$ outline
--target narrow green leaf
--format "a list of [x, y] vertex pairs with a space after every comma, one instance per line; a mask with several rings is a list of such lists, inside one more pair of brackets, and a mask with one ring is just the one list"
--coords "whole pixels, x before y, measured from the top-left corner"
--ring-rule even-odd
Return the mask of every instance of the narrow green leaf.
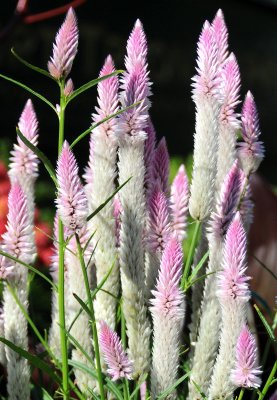
[[115, 113], [108, 116], [102, 120], [91, 126], [85, 131], [78, 136], [72, 143], [70, 146], [71, 149], [81, 140], [89, 134], [97, 127], [103, 123], [123, 113], [129, 109], [130, 109], [140, 104], [142, 102], [140, 101], [133, 104], [132, 105], [120, 110]]
[[88, 307], [84, 301], [75, 293], [73, 293], [73, 295], [77, 301], [78, 301], [82, 308], [89, 316], [91, 319], [91, 313]]
[[1, 255], [10, 259], [21, 265], [25, 266], [28, 269], [34, 273], [38, 275], [42, 278], [47, 282], [57, 291], [57, 287], [47, 276], [37, 269], [30, 265], [25, 263], [19, 259], [1, 250], [0, 249], [0, 253]]
[[[80, 344], [69, 332], [68, 330], [64, 329], [65, 332], [68, 337], [74, 346], [81, 351], [81, 352], [85, 357], [91, 365], [94, 370], [94, 361]], [[96, 375], [96, 370], [95, 373]]]
[[52, 79], [52, 80], [56, 81], [50, 74], [49, 72], [34, 65], [28, 62], [21, 57], [15, 52], [14, 47], [13, 49], [12, 47], [11, 52], [19, 62], [20, 62], [30, 69], [31, 69], [47, 77]]
[[124, 72], [123, 70], [118, 70], [110, 74], [94, 79], [86, 83], [77, 89], [69, 96], [67, 100], [67, 104], [75, 98], [85, 91], [86, 91], [96, 85], [100, 82], [109, 78], [117, 75]]
[[141, 384], [146, 381], [148, 374], [143, 374], [140, 378], [135, 388], [130, 396], [130, 400], [132, 400], [132, 398], [134, 398], [140, 389]]
[[54, 400], [52, 396], [43, 388], [41, 388], [42, 390], [43, 396], [43, 400]]
[[160, 394], [157, 398], [157, 400], [160, 400], [165, 398], [175, 390], [181, 383], [187, 379], [190, 374], [191, 373], [188, 373], [186, 374], [180, 378], [172, 385]]
[[101, 211], [113, 198], [130, 180], [133, 177], [131, 177], [127, 180], [114, 191], [113, 193], [106, 201], [96, 208], [96, 210], [87, 217], [87, 221], [89, 221], [91, 219]]
[[95, 299], [97, 293], [101, 290], [111, 273], [115, 265], [116, 260], [115, 260], [112, 265], [111, 267], [97, 286], [93, 291], [91, 295], [93, 300]]
[[56, 382], [60, 385], [61, 384], [61, 380], [60, 378], [49, 365], [42, 360], [38, 357], [31, 354], [25, 350], [6, 339], [2, 337], [0, 337], [0, 341], [9, 347], [18, 354], [22, 357], [26, 359], [33, 365], [47, 374], [52, 380]]
[[36, 92], [32, 89], [18, 81], [15, 80], [9, 77], [2, 74], [0, 74], [0, 77], [15, 84], [16, 85], [21, 87], [41, 100], [45, 103], [57, 113], [56, 110], [55, 106], [48, 100], [43, 96], [37, 92]]
[[272, 276], [276, 281], [277, 279], [277, 277], [272, 270], [268, 267], [258, 258], [253, 254], [252, 253], [252, 257]]
[[190, 285], [186, 286], [186, 289], [184, 290], [188, 290], [189, 287], [194, 285], [196, 283], [206, 278], [207, 276], [212, 275], [217, 273], [219, 271], [214, 271], [209, 273], [208, 273], [201, 276], [190, 283]]
[[270, 338], [273, 342], [276, 342], [276, 339], [274, 333], [272, 329], [266, 320], [259, 308], [256, 304], [254, 304], [254, 308], [255, 308], [264, 326]]
[[30, 142], [20, 131], [18, 127], [16, 129], [17, 134], [25, 145], [31, 149], [37, 156], [42, 162], [56, 186], [57, 186], [57, 181], [56, 177], [55, 170], [52, 164], [45, 154]]
[[195, 275], [196, 276], [207, 260], [209, 256], [209, 251], [207, 251], [203, 256], [197, 265], [192, 271], [191, 275], [189, 276], [188, 280], [190, 283], [193, 279]]

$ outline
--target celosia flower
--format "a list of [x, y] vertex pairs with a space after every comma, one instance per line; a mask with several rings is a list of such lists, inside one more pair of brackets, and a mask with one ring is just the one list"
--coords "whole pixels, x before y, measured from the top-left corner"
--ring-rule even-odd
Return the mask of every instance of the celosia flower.
[[50, 73], [55, 79], [66, 78], [70, 72], [72, 67], [73, 62], [77, 52], [78, 44], [78, 32], [77, 21], [76, 16], [74, 11], [71, 7], [67, 13], [66, 17], [61, 27], [56, 36], [54, 45], [53, 46], [53, 54], [48, 64], [48, 68]]
[[122, 207], [120, 201], [119, 194], [117, 194], [114, 196], [113, 203], [113, 216], [115, 220], [115, 229], [116, 245], [119, 246], [120, 242], [120, 233], [121, 221], [121, 217]]
[[88, 213], [87, 201], [78, 173], [78, 168], [76, 160], [67, 142], [65, 141], [60, 155], [58, 160], [57, 167], [58, 193], [56, 201], [57, 209], [60, 217], [64, 225], [69, 229], [71, 233], [74, 233], [84, 226]]
[[247, 175], [256, 171], [260, 163], [264, 157], [264, 147], [262, 142], [258, 140], [260, 133], [259, 122], [257, 110], [255, 102], [253, 96], [249, 90], [243, 104], [241, 120], [242, 118], [242, 132], [243, 142], [240, 142], [238, 146], [238, 155], [244, 171]]
[[151, 192], [151, 191], [153, 180], [153, 161], [155, 152], [156, 140], [156, 133], [153, 124], [149, 117], [147, 128], [146, 126], [145, 130], [147, 134], [147, 138], [145, 142], [144, 154], [145, 168], [145, 184], [146, 198]]
[[135, 23], [134, 27], [128, 39], [127, 46], [127, 54], [125, 58], [125, 65], [128, 72], [132, 71], [134, 66], [141, 63], [145, 67], [147, 67], [147, 42], [146, 38], [141, 21], [138, 18]]
[[[38, 174], [38, 166], [39, 160], [35, 153], [25, 145], [18, 136], [18, 144], [14, 144], [14, 150], [11, 151], [11, 155], [9, 167], [9, 175], [12, 181], [20, 179], [36, 178]], [[18, 125], [20, 132], [36, 147], [38, 143], [38, 123], [35, 111], [31, 100], [29, 99], [26, 104], [21, 115]]]
[[[28, 212], [27, 198], [19, 184], [16, 183], [12, 185], [9, 195], [8, 202], [9, 211], [8, 216], [8, 222], [6, 227], [7, 231], [3, 235], [3, 250], [26, 263], [33, 263], [36, 253], [34, 245], [34, 236], [33, 227], [30, 223], [30, 220]], [[9, 260], [9, 264], [13, 265], [15, 263]]]
[[222, 67], [221, 76], [221, 84], [219, 88], [223, 103], [221, 109], [219, 117], [222, 124], [228, 124], [237, 130], [240, 126], [240, 123], [238, 119], [239, 114], [235, 113], [235, 107], [240, 103], [239, 99], [240, 81], [240, 74], [239, 69], [236, 58], [232, 52], [225, 62]]
[[113, 381], [123, 378], [131, 379], [132, 369], [132, 365], [128, 358], [128, 357], [116, 332], [110, 329], [108, 325], [103, 321], [101, 321], [100, 325], [99, 344], [105, 360], [108, 366], [107, 372], [111, 375]]
[[171, 186], [170, 207], [171, 208], [172, 226], [173, 230], [177, 236], [178, 240], [181, 241], [186, 237], [187, 217], [188, 212], [189, 190], [189, 184], [184, 165], [181, 165], [175, 177]]
[[240, 198], [241, 193], [244, 185], [245, 180], [242, 172], [238, 166], [238, 162], [236, 160], [229, 172], [224, 179], [219, 198], [216, 207], [215, 211], [211, 214], [211, 220], [209, 230], [215, 238], [221, 238], [223, 239], [227, 231], [229, 225], [233, 217]]
[[173, 237], [168, 242], [163, 253], [161, 263], [156, 289], [152, 291], [154, 298], [150, 300], [151, 304], [151, 312], [156, 314], [167, 315], [173, 318], [175, 317], [179, 317], [185, 313], [182, 307], [184, 296], [179, 287], [183, 264], [182, 249], [178, 240]]
[[219, 276], [219, 285], [218, 296], [225, 301], [228, 299], [233, 300], [237, 299], [246, 302], [250, 298], [250, 294], [247, 282], [250, 278], [245, 275], [246, 267], [246, 235], [239, 212], [237, 212], [227, 231], [224, 250], [223, 261], [223, 270]]
[[231, 378], [233, 382], [237, 387], [254, 388], [258, 388], [261, 384], [261, 379], [259, 376], [262, 372], [260, 367], [258, 366], [257, 353], [257, 349], [255, 339], [246, 326], [244, 326], [240, 334], [237, 342], [236, 351], [236, 361], [234, 369], [232, 371]]
[[74, 87], [72, 79], [71, 78], [67, 80], [64, 88], [64, 94], [65, 96], [69, 96], [73, 93]]
[[224, 19], [223, 13], [221, 9], [219, 9], [213, 21], [212, 22], [212, 27], [214, 35], [214, 39], [216, 43], [217, 47], [217, 58], [219, 65], [224, 63], [228, 55], [228, 32]]
[[170, 235], [172, 231], [170, 222], [169, 213], [168, 201], [164, 193], [160, 188], [160, 184], [156, 184], [154, 187], [149, 199], [148, 207], [149, 213], [149, 225], [148, 244], [151, 251], [155, 253], [157, 252], [161, 254], [164, 249]]
[[153, 182], [157, 181], [159, 184], [162, 190], [166, 195], [168, 191], [169, 166], [169, 156], [165, 138], [163, 137], [160, 141], [156, 149], [154, 154], [153, 165]]

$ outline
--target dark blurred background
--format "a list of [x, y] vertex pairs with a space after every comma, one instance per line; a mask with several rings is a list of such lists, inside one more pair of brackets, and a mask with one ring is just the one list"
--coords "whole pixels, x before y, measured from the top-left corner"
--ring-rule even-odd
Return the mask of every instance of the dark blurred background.
[[[262, 134], [262, 139], [265, 143], [266, 157], [260, 168], [261, 172], [271, 184], [277, 185], [277, 5], [277, 1], [254, 1], [216, 0], [202, 1], [190, 0], [112, 1], [96, 1], [88, 0], [76, 10], [78, 16], [80, 32], [79, 52], [72, 71], [72, 77], [76, 87], [97, 76], [107, 54], [111, 53], [118, 68], [124, 68], [124, 58], [126, 41], [136, 19], [140, 18], [144, 25], [149, 44], [149, 65], [153, 87], [152, 105], [151, 114], [159, 137], [166, 136], [168, 143], [170, 154], [184, 156], [191, 152], [193, 147], [194, 117], [194, 107], [191, 97], [191, 78], [194, 74], [197, 40], [205, 19], [212, 20], [218, 8], [222, 8], [229, 31], [230, 48], [236, 55], [240, 66], [242, 81], [242, 97], [249, 89], [253, 92], [259, 110]], [[18, 54], [30, 62], [44, 68], [52, 52], [52, 45], [56, 32], [65, 17], [60, 15], [48, 20], [30, 24], [19, 23], [0, 41], [0, 72], [22, 81], [41, 93], [54, 102], [58, 102], [58, 90], [54, 83], [24, 67], [10, 53], [11, 46], [15, 48]], [[0, 79], [0, 135], [15, 140], [15, 126], [28, 95], [21, 89]], [[89, 127], [93, 110], [96, 103], [96, 91], [93, 89], [80, 97], [69, 108], [67, 113], [66, 134], [69, 141]], [[57, 121], [53, 112], [37, 99], [33, 99], [40, 123], [40, 146], [53, 161], [56, 157]], [[33, 14], [57, 7], [70, 1], [30, 0], [29, 13]], [[8, 26], [17, 2], [9, 0], [3, 0], [0, 4], [1, 31]], [[85, 165], [88, 157], [88, 138], [76, 147], [81, 165]]]

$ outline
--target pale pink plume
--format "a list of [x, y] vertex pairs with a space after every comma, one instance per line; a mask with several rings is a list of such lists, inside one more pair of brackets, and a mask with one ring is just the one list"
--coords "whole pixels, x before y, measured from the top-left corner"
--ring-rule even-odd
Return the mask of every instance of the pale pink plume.
[[232, 370], [231, 377], [232, 381], [237, 387], [254, 388], [259, 388], [261, 384], [261, 379], [259, 376], [262, 372], [260, 367], [258, 365], [257, 348], [256, 343], [254, 337], [246, 326], [244, 326], [240, 334], [237, 342], [236, 351], [236, 361], [234, 369]]
[[64, 94], [65, 96], [69, 96], [73, 93], [74, 89], [74, 85], [72, 80], [71, 78], [67, 80], [64, 88]]
[[107, 372], [111, 375], [113, 381], [120, 379], [126, 378], [130, 380], [132, 372], [132, 365], [128, 358], [127, 354], [124, 350], [121, 342], [116, 332], [109, 328], [109, 327], [104, 321], [100, 321], [100, 325], [99, 342], [101, 351], [107, 364], [108, 368]]
[[135, 65], [140, 64], [147, 67], [147, 42], [145, 33], [143, 29], [143, 26], [139, 18], [135, 23], [134, 27], [127, 42], [127, 55], [125, 58], [125, 63], [127, 71], [130, 73]]
[[189, 191], [189, 184], [187, 175], [185, 169], [184, 165], [181, 165], [175, 177], [171, 186], [170, 206], [171, 210], [172, 223], [172, 227], [174, 232], [177, 236], [178, 240], [181, 241], [186, 237], [186, 233], [188, 213]]
[[[33, 151], [26, 146], [18, 136], [18, 144], [14, 144], [14, 148], [11, 152], [10, 165], [10, 173], [15, 179], [17, 175], [22, 175], [29, 176], [35, 178], [38, 174], [38, 165], [39, 161], [38, 158]], [[35, 111], [31, 100], [29, 99], [26, 104], [20, 117], [18, 125], [20, 132], [36, 147], [38, 143], [38, 123]]]
[[169, 155], [166, 142], [166, 139], [163, 137], [158, 144], [158, 145], [155, 151], [153, 161], [153, 183], [157, 181], [165, 195], [166, 194], [168, 193], [168, 189], [169, 181], [168, 183], [169, 175]]
[[214, 33], [214, 37], [217, 47], [217, 57], [219, 65], [225, 62], [225, 61], [228, 56], [228, 31], [225, 22], [223, 13], [221, 9], [219, 9], [213, 21], [212, 22], [212, 28]]
[[75, 158], [67, 142], [65, 141], [60, 155], [58, 160], [57, 167], [58, 193], [56, 202], [58, 213], [65, 227], [67, 227], [70, 233], [75, 233], [85, 225], [88, 214], [88, 208], [87, 201], [81, 181], [78, 175], [78, 166]]
[[63, 23], [56, 36], [54, 45], [53, 46], [53, 54], [48, 63], [48, 68], [50, 73], [55, 79], [66, 78], [71, 70], [74, 59], [77, 53], [78, 43], [78, 36], [79, 36], [76, 16], [73, 8], [70, 8], [67, 13], [66, 17]]
[[169, 238], [172, 232], [170, 219], [169, 212], [169, 208], [168, 201], [163, 191], [161, 190], [160, 185], [156, 184], [153, 189], [151, 194], [149, 198], [148, 206], [149, 216], [149, 226], [148, 243], [149, 247], [153, 253], [157, 252], [162, 253]]
[[246, 233], [243, 226], [239, 212], [237, 212], [227, 231], [223, 255], [223, 270], [219, 275], [219, 288], [218, 292], [219, 300], [223, 298], [225, 302], [228, 298], [231, 301], [236, 300], [244, 302], [248, 301], [250, 297], [250, 293], [248, 283], [249, 277], [245, 275], [247, 264], [246, 266], [247, 254], [247, 248]]
[[151, 312], [157, 315], [173, 317], [182, 317], [184, 311], [182, 306], [184, 301], [184, 296], [179, 286], [182, 273], [183, 264], [183, 260], [181, 244], [179, 242], [176, 238], [172, 237], [168, 242], [163, 253], [159, 273], [158, 279], [155, 290], [152, 290], [154, 298], [150, 300], [151, 304]]

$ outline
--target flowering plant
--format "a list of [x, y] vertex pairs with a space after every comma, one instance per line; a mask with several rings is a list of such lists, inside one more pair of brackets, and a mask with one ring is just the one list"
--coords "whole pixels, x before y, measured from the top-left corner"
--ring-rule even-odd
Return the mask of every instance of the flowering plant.
[[[60, 93], [60, 103], [55, 106], [45, 97], [23, 84], [4, 75], [0, 76], [18, 85], [48, 105], [59, 120], [57, 170], [38, 147], [38, 123], [32, 101], [28, 99], [18, 124], [17, 141], [11, 154], [8, 174], [11, 184], [8, 199], [7, 223], [1, 244], [0, 270], [3, 281], [3, 310], [1, 314], [0, 360], [7, 370], [7, 385], [8, 399], [30, 399], [31, 364], [40, 369], [53, 383], [52, 388], [41, 384], [42, 397], [50, 399], [59, 395], [65, 399], [147, 399], [230, 399], [237, 393], [242, 400], [246, 389], [253, 389], [260, 400], [264, 398], [274, 380], [276, 362], [260, 392], [261, 370], [256, 341], [249, 329], [250, 293], [247, 272], [247, 233], [252, 220], [251, 177], [264, 157], [254, 96], [248, 91], [240, 114], [236, 111], [239, 103], [240, 75], [236, 57], [228, 50], [228, 33], [221, 9], [211, 23], [205, 22], [198, 42], [196, 74], [193, 80], [193, 99], [196, 109], [192, 179], [190, 187], [185, 168], [182, 164], [170, 186], [169, 181], [169, 158], [165, 138], [157, 144], [156, 134], [150, 116], [151, 85], [147, 60], [147, 42], [142, 23], [137, 20], [128, 40], [124, 71], [116, 70], [111, 55], [106, 58], [99, 77], [75, 89], [70, 73], [78, 49], [78, 31], [76, 13], [70, 8], [56, 37], [47, 72], [16, 56], [23, 64], [57, 83]], [[56, 190], [56, 213], [53, 236], [54, 251], [51, 260], [51, 279], [34, 267], [37, 252], [34, 237], [35, 183], [38, 173], [39, 159], [47, 170]], [[28, 270], [41, 276], [52, 288], [52, 320], [48, 335], [42, 335], [28, 313]], [[65, 117], [68, 104], [96, 84], [98, 90], [97, 105], [92, 116], [92, 125], [69, 144], [65, 139]], [[89, 134], [90, 138], [88, 163], [82, 181], [73, 151], [75, 146]], [[28, 352], [28, 324], [45, 350], [37, 356]], [[182, 245], [187, 236], [188, 212], [192, 218], [193, 232], [184, 264]], [[276, 317], [271, 328], [257, 308], [273, 342]], [[242, 140], [238, 143], [238, 131], [241, 127]]]

